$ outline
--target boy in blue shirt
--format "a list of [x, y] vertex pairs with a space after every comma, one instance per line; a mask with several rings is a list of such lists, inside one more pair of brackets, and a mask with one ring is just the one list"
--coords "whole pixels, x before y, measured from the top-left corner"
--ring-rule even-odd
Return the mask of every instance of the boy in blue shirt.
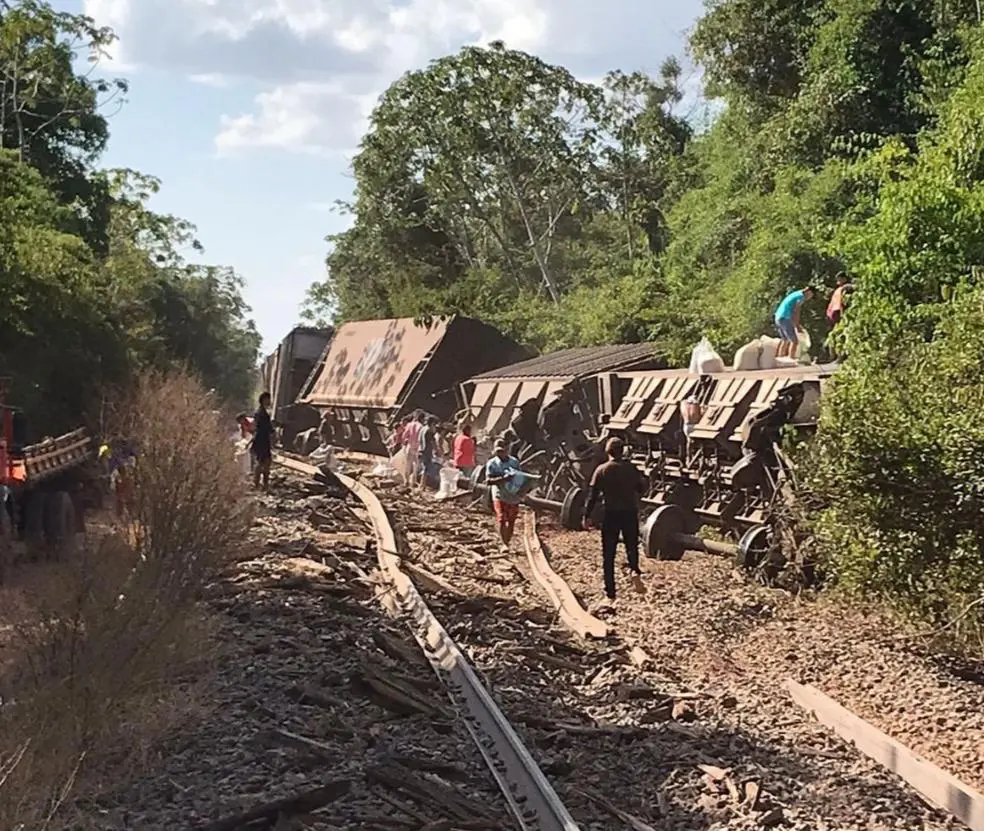
[[776, 309], [774, 317], [776, 327], [779, 333], [780, 341], [776, 354], [776, 358], [785, 357], [792, 357], [798, 345], [798, 336], [797, 331], [800, 327], [800, 313], [802, 304], [813, 296], [814, 290], [812, 286], [808, 286], [802, 289], [793, 291], [785, 296]]

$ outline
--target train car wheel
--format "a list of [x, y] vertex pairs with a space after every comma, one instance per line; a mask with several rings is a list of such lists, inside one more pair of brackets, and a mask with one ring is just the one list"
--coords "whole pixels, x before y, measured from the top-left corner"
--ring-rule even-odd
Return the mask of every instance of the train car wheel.
[[761, 525], [751, 528], [743, 534], [739, 542], [736, 557], [736, 564], [741, 568], [749, 570], [756, 568], [764, 561], [768, 554], [771, 544], [770, 534], [767, 526]]
[[561, 525], [568, 530], [582, 530], [584, 523], [584, 512], [587, 500], [587, 493], [583, 488], [573, 487], [567, 493], [563, 501], [561, 511]]
[[648, 518], [643, 529], [643, 542], [646, 555], [651, 558], [660, 560], [675, 561], [682, 559], [685, 548], [678, 540], [678, 536], [686, 532], [686, 516], [680, 508], [674, 505], [664, 505], [652, 513]]
[[484, 465], [477, 465], [472, 471], [470, 478], [470, 484], [473, 489], [484, 481], [485, 477], [485, 469]]

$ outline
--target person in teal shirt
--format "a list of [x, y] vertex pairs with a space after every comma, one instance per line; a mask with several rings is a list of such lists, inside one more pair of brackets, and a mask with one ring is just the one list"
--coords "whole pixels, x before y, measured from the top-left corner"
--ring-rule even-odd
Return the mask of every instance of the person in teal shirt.
[[814, 290], [812, 286], [808, 286], [802, 289], [793, 291], [785, 296], [776, 309], [774, 318], [780, 339], [780, 343], [777, 350], [776, 357], [793, 357], [798, 345], [798, 336], [797, 332], [800, 327], [800, 313], [803, 303], [814, 295]]
[[522, 487], [526, 478], [519, 470], [520, 464], [517, 458], [510, 455], [505, 441], [501, 438], [495, 442], [493, 455], [486, 465], [486, 484], [492, 488], [493, 505], [498, 524], [503, 550], [507, 551], [514, 532], [514, 527], [519, 515], [519, 505], [522, 500]]

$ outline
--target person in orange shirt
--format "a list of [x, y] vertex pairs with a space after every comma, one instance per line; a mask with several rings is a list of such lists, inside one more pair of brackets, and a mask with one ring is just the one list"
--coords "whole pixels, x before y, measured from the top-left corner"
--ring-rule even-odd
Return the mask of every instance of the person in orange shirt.
[[[849, 282], [847, 275], [843, 272], [839, 272], [836, 276], [837, 284], [832, 294], [826, 310], [826, 314], [832, 330], [838, 325], [843, 316], [847, 298], [854, 289], [853, 284]], [[827, 347], [832, 360], [837, 360], [839, 356], [834, 351], [830, 343], [830, 339], [828, 334]]]

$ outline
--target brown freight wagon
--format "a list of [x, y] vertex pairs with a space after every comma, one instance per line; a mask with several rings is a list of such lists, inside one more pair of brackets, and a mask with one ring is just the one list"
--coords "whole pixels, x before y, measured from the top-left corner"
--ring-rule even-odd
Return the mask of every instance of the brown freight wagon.
[[531, 352], [486, 323], [466, 317], [454, 316], [424, 324], [406, 318], [352, 322], [339, 327], [312, 381], [297, 403], [314, 407], [325, 415], [333, 446], [384, 456], [393, 424], [403, 416], [419, 408], [444, 420], [451, 420], [460, 406], [458, 387], [460, 380], [530, 357]]
[[600, 383], [621, 372], [662, 369], [666, 363], [656, 357], [651, 344], [638, 343], [568, 348], [488, 371], [469, 378], [461, 384], [462, 394], [467, 402], [470, 420], [476, 434], [498, 435], [505, 431], [521, 406], [535, 400], [538, 414], [562, 390], [568, 390], [578, 416], [573, 426], [575, 433], [597, 431], [600, 416], [613, 414], [618, 402], [611, 400], [612, 382]]
[[[616, 380], [619, 372], [659, 369], [665, 363], [655, 356], [651, 343], [568, 348], [480, 374], [461, 383], [462, 394], [468, 405], [468, 415], [478, 442], [478, 461], [485, 462], [491, 453], [491, 440], [511, 430], [517, 434], [513, 448], [525, 470], [540, 477], [538, 496], [561, 501], [573, 486], [586, 486], [585, 476], [590, 474], [600, 455], [596, 441], [605, 418], [611, 415], [619, 402], [612, 397], [624, 391]], [[520, 430], [516, 425], [525, 422], [528, 430]], [[475, 481], [483, 477], [480, 470]]]
[[334, 331], [330, 328], [321, 328], [297, 326], [280, 343], [275, 351], [266, 358], [261, 366], [262, 387], [271, 394], [271, 410], [274, 420], [283, 426], [281, 437], [284, 446], [290, 447], [297, 433], [318, 425], [319, 415], [316, 410], [296, 403], [298, 397], [303, 395], [312, 380], [313, 373], [328, 346]]

